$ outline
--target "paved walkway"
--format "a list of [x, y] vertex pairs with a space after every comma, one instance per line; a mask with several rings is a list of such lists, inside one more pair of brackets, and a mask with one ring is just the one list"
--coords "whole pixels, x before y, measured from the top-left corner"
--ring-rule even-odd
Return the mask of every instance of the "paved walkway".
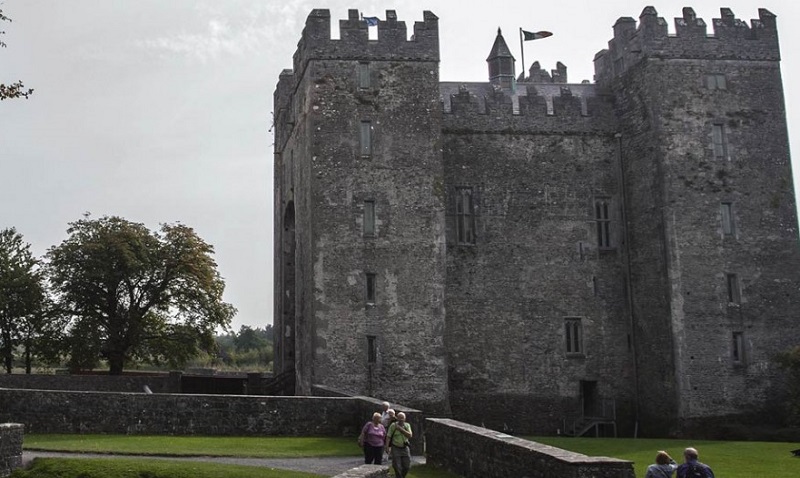
[[[38, 451], [23, 451], [23, 466], [27, 466], [35, 457], [92, 458], [127, 458], [191, 461], [202, 461], [218, 463], [292, 470], [318, 474], [324, 476], [334, 476], [364, 463], [362, 456], [342, 457], [315, 457], [293, 458], [271, 458], [267, 459], [259, 458], [215, 457], [211, 456], [193, 457], [159, 456], [143, 455], [119, 455], [53, 452]], [[425, 457], [418, 456], [411, 458], [414, 464], [425, 464]]]

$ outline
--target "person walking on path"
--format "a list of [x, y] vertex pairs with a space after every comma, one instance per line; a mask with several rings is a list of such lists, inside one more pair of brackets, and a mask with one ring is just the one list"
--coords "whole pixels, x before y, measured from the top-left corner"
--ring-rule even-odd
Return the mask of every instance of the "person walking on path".
[[677, 478], [715, 478], [713, 472], [709, 466], [698, 461], [698, 453], [696, 449], [691, 447], [685, 449], [684, 454], [685, 463], [680, 465], [677, 470]]
[[372, 420], [366, 423], [363, 427], [358, 439], [359, 446], [363, 448], [365, 460], [365, 464], [372, 464], [381, 465], [383, 460], [383, 454], [386, 436], [386, 430], [381, 422], [381, 413], [375, 412], [372, 417]]
[[656, 458], [656, 463], [648, 466], [646, 473], [645, 478], [671, 478], [672, 474], [678, 467], [677, 463], [673, 460], [667, 452], [663, 451], [658, 451]]
[[409, 472], [411, 459], [410, 446], [410, 440], [413, 436], [410, 424], [405, 421], [407, 416], [402, 412], [398, 412], [396, 416], [397, 421], [391, 424], [387, 432], [386, 445], [385, 444], [386, 451], [390, 453], [392, 464], [396, 478], [405, 478]]

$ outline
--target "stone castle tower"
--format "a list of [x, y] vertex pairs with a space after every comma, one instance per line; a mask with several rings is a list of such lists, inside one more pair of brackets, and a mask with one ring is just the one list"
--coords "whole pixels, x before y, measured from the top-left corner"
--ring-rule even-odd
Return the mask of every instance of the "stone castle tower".
[[516, 78], [514, 60], [500, 31], [487, 59], [489, 81], [478, 83], [439, 82], [438, 17], [427, 11], [407, 41], [406, 27], [390, 9], [378, 26], [378, 40], [369, 40], [367, 25], [354, 9], [340, 24], [341, 39], [331, 40], [329, 11], [315, 9], [309, 16], [291, 69], [283, 71], [275, 93], [276, 371], [295, 376], [297, 394], [311, 394], [316, 383], [348, 393], [372, 395], [496, 428], [508, 427], [511, 410], [516, 431], [549, 433], [615, 426], [623, 433], [662, 434], [763, 408], [781, 384], [771, 356], [800, 343], [800, 328], [792, 315], [800, 298], [800, 257], [775, 17], [763, 8], [749, 26], [724, 8], [711, 33], [689, 7], [675, 21], [676, 35], [668, 35], [666, 21], [648, 6], [638, 19], [619, 18], [608, 48], [595, 56], [595, 84], [569, 84], [564, 64], [547, 74], [537, 63]]

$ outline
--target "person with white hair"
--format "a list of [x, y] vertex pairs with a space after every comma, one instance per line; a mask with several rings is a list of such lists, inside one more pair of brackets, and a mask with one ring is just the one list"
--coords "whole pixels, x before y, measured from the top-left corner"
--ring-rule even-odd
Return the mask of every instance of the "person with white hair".
[[689, 447], [684, 450], [684, 455], [685, 463], [680, 465], [677, 470], [677, 478], [715, 478], [713, 472], [709, 466], [698, 461], [698, 453], [695, 448]]

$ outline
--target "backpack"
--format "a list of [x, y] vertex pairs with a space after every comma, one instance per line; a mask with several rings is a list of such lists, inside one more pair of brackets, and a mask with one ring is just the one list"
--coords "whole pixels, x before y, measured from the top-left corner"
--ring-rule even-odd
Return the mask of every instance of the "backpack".
[[686, 478], [708, 478], [708, 475], [704, 466], [696, 462], [692, 462], [694, 463], [689, 463], [686, 473]]

